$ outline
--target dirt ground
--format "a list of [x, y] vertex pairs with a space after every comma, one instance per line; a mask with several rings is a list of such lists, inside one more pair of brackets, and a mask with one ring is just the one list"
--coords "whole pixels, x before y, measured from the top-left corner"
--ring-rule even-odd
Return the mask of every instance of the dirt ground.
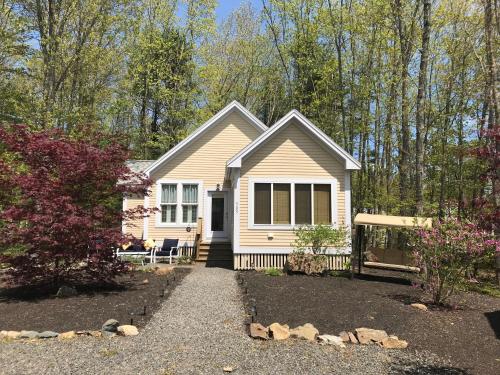
[[54, 290], [27, 288], [0, 288], [0, 330], [30, 330], [41, 331], [50, 330], [58, 332], [73, 330], [98, 330], [106, 320], [113, 318], [118, 320], [122, 324], [130, 324], [132, 318], [134, 326], [142, 327], [146, 324], [162, 302], [166, 300], [175, 287], [190, 270], [176, 267], [169, 275], [159, 276], [149, 272], [134, 271], [116, 278], [116, 285], [77, 285], [78, 295], [73, 297], [63, 298], [56, 298]]
[[414, 302], [427, 302], [420, 289], [413, 286], [404, 273], [380, 271], [371, 271], [369, 275], [351, 280], [343, 277], [311, 277], [299, 275], [270, 276], [257, 272], [250, 271], [241, 273], [249, 292], [245, 296], [247, 306], [254, 303], [258, 314], [255, 320], [267, 326], [274, 322], [286, 323], [292, 327], [309, 322], [315, 325], [321, 333], [336, 334], [344, 330], [353, 330], [360, 327], [366, 327], [385, 330], [409, 342], [409, 350], [427, 350], [450, 360], [458, 368], [473, 374], [495, 375], [500, 374], [500, 299], [474, 293], [465, 293], [452, 301], [457, 307], [452, 309], [432, 308], [426, 313], [408, 305]]

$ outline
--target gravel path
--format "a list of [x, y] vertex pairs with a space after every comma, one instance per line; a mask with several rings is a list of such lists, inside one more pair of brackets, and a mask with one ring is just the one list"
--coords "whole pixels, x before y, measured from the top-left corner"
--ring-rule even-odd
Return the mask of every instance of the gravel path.
[[169, 374], [222, 374], [225, 366], [234, 367], [233, 374], [387, 374], [392, 373], [425, 374], [460, 373], [435, 367], [440, 361], [425, 353], [413, 353], [409, 351], [388, 351], [372, 346], [348, 346], [345, 350], [293, 340], [279, 343], [252, 340], [245, 333], [243, 323], [245, 315], [234, 272], [227, 270], [197, 266], [184, 280], [160, 308], [144, 330], [137, 337], [107, 339], [81, 338], [66, 342], [51, 340], [33, 343], [19, 342], [0, 343], [0, 374]]

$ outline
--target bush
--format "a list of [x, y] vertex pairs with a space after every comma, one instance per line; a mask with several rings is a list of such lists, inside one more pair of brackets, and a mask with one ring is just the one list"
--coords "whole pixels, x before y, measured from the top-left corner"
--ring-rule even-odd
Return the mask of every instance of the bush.
[[328, 248], [335, 247], [344, 247], [347, 243], [348, 234], [346, 228], [344, 227], [335, 228], [330, 225], [318, 224], [320, 225], [309, 225], [301, 226], [293, 231], [297, 238], [293, 243], [293, 247], [301, 251], [310, 251], [314, 254], [324, 254]]
[[[88, 134], [85, 139], [73, 139], [57, 130], [31, 131], [25, 126], [0, 127], [0, 249], [0, 262], [7, 265], [13, 282], [23, 284], [41, 282], [60, 284], [77, 279], [108, 281], [117, 274], [127, 270], [127, 266], [113, 255], [117, 244], [126, 242], [121, 233], [121, 221], [139, 218], [152, 211], [141, 207], [123, 212], [120, 205], [123, 195], [146, 194], [151, 181], [144, 175], [133, 172], [127, 167], [128, 151], [102, 134]], [[23, 251], [12, 252], [12, 244], [16, 244], [15, 248]]]
[[182, 265], [188, 265], [192, 264], [193, 261], [191, 257], [186, 255], [182, 255], [184, 256], [179, 256], [177, 259], [177, 264]]
[[282, 270], [278, 268], [274, 267], [269, 267], [271, 268], [266, 268], [264, 271], [265, 274], [269, 276], [282, 276], [283, 274]]
[[469, 222], [452, 219], [448, 219], [442, 222], [437, 221], [433, 228], [416, 229], [411, 232], [410, 238], [417, 266], [421, 268], [420, 276], [426, 291], [430, 293], [435, 304], [441, 304], [447, 301], [456, 291], [464, 289], [467, 283], [469, 274], [477, 264], [481, 263], [494, 256], [495, 248], [500, 244], [495, 239], [493, 233], [482, 230], [475, 224]]
[[306, 253], [303, 251], [295, 251], [289, 255], [285, 267], [287, 272], [298, 273], [304, 273], [307, 275], [319, 275], [323, 274], [327, 271], [328, 267], [327, 256], [319, 254]]

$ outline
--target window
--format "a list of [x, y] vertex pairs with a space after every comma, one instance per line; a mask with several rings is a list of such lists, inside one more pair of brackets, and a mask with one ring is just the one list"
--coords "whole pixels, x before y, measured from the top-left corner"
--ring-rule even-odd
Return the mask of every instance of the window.
[[175, 223], [176, 221], [177, 194], [177, 184], [161, 184], [161, 222], [166, 223]]
[[291, 224], [291, 204], [290, 199], [291, 195], [290, 184], [273, 184], [273, 224]]
[[311, 184], [295, 184], [295, 224], [312, 224], [311, 217]]
[[196, 224], [198, 215], [199, 184], [187, 182], [183, 183], [170, 182], [168, 183], [161, 183], [159, 187], [161, 194], [159, 198], [160, 214], [157, 223], [162, 224], [180, 225], [189, 224]]
[[182, 223], [195, 223], [197, 218], [198, 200], [198, 185], [194, 184], [184, 184], [183, 186], [182, 211], [183, 209], [182, 219]]
[[332, 224], [332, 201], [333, 183], [277, 183], [271, 182], [267, 183], [257, 182], [253, 184], [253, 221], [252, 225], [293, 225], [316, 224]]
[[265, 183], [255, 183], [254, 206], [254, 220], [255, 224], [271, 224], [271, 184]]

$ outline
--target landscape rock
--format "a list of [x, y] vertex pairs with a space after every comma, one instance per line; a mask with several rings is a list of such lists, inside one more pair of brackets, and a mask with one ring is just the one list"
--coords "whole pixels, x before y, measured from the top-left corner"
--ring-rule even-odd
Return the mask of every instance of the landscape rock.
[[227, 366], [223, 368], [223, 371], [229, 373], [233, 372], [234, 368], [233, 370], [233, 367]]
[[137, 327], [136, 327], [132, 325], [122, 325], [118, 327], [118, 334], [124, 336], [135, 336], [139, 334]]
[[359, 342], [356, 337], [352, 332], [348, 332], [348, 335], [351, 343], [355, 344], [359, 344]]
[[343, 342], [348, 342], [350, 341], [349, 334], [345, 331], [343, 331], [339, 333], [339, 337], [341, 338]]
[[426, 305], [419, 303], [413, 303], [409, 306], [411, 306], [420, 310], [424, 311], [428, 311], [428, 309]]
[[142, 284], [149, 284], [149, 280], [148, 279], [144, 279], [142, 282]]
[[360, 343], [363, 344], [369, 344], [375, 342], [379, 343], [381, 342], [388, 337], [388, 334], [383, 330], [379, 330], [367, 328], [357, 328], [356, 330], [355, 328], [357, 338]]
[[315, 341], [316, 337], [319, 335], [319, 331], [311, 324], [310, 323], [306, 323], [306, 324], [297, 327], [289, 331], [290, 335], [291, 336], [296, 338], [303, 339], [310, 341]]
[[20, 332], [16, 331], [8, 331], [2, 330], [4, 331], [0, 331], [0, 338], [16, 339], [19, 338], [20, 334]]
[[92, 330], [93, 331], [88, 331], [87, 334], [93, 337], [102, 337], [102, 331]]
[[343, 341], [341, 337], [332, 335], [324, 334], [326, 335], [322, 335], [318, 336], [318, 340], [323, 344], [329, 345], [333, 345], [337, 346], [341, 348], [345, 348], [346, 346]]
[[22, 330], [20, 333], [19, 338], [24, 339], [36, 339], [38, 336], [39, 332], [35, 331]]
[[117, 332], [117, 329], [119, 325], [119, 322], [115, 319], [109, 319], [103, 324], [101, 330], [104, 331], [113, 332]]
[[285, 340], [289, 338], [290, 336], [289, 326], [287, 325], [282, 325], [278, 323], [272, 323], [268, 328], [271, 333], [272, 338], [275, 340]]
[[259, 323], [251, 323], [250, 326], [250, 335], [252, 338], [256, 338], [266, 340], [270, 339], [269, 338], [269, 329], [261, 324]]
[[170, 274], [172, 271], [173, 273], [173, 268], [169, 267], [163, 267], [155, 269], [154, 274], [160, 276], [164, 276]]
[[58, 337], [59, 334], [57, 332], [51, 331], [43, 331], [37, 335], [38, 338], [45, 339]]
[[117, 334], [115, 332], [103, 331], [101, 332], [103, 337], [111, 338], [117, 336]]
[[389, 336], [381, 342], [381, 346], [387, 349], [403, 349], [407, 348], [408, 344], [408, 342], [404, 340], [399, 340], [397, 336]]
[[76, 337], [76, 332], [74, 331], [70, 331], [66, 332], [59, 334], [58, 338], [62, 340], [71, 339], [72, 339]]
[[77, 291], [75, 288], [63, 285], [63, 286], [60, 287], [56, 295], [56, 297], [61, 298], [63, 298], [75, 296], [79, 293]]

